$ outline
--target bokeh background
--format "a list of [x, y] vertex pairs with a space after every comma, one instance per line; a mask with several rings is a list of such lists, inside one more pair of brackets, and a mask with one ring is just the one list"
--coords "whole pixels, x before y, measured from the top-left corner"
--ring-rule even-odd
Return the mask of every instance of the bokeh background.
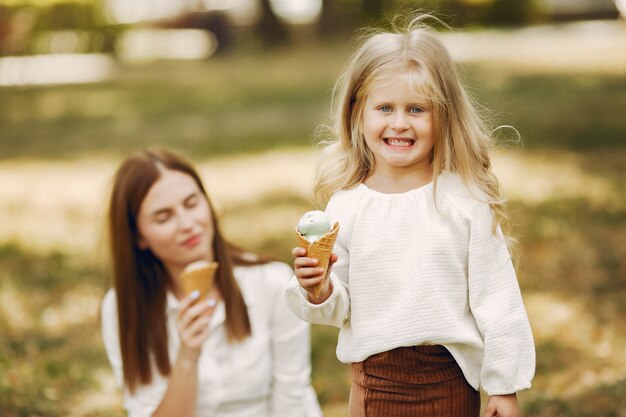
[[[417, 9], [433, 12], [454, 29], [441, 28], [441, 36], [459, 65], [469, 90], [486, 111], [493, 126], [513, 125], [521, 135], [521, 143], [512, 130], [499, 129], [494, 165], [509, 198], [514, 236], [520, 241], [519, 279], [537, 343], [537, 374], [532, 389], [519, 394], [525, 416], [626, 416], [626, 107], [626, 24], [622, 0], [81, 0], [1, 0], [0, 5], [0, 415], [8, 417], [53, 416], [123, 417], [121, 400], [104, 353], [99, 331], [98, 304], [110, 284], [104, 229], [105, 208], [113, 174], [120, 160], [134, 150], [160, 144], [186, 155], [198, 165], [221, 214], [226, 234], [238, 244], [274, 254], [290, 263], [294, 224], [303, 212], [312, 208], [310, 189], [315, 158], [315, 129], [328, 120], [330, 91], [355, 42], [355, 36], [362, 25], [388, 26], [388, 16], [406, 15]], [[348, 367], [335, 359], [337, 329], [313, 326], [313, 381], [327, 417], [346, 416], [349, 385]]]

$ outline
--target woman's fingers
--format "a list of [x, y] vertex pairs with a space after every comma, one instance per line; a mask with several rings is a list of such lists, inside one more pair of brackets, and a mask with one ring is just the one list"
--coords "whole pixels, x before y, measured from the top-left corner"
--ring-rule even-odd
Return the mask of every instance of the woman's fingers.
[[210, 321], [210, 317], [203, 316], [198, 318], [183, 328], [181, 328], [181, 335], [187, 337], [191, 337], [195, 335], [202, 330], [208, 325]]
[[208, 327], [217, 303], [216, 299], [202, 299], [191, 304], [185, 309], [181, 309], [178, 319], [178, 326], [181, 339], [181, 343], [189, 347], [195, 348], [199, 348], [209, 333]]
[[184, 298], [182, 301], [181, 306], [181, 311], [184, 311], [197, 301], [201, 293], [197, 290], [195, 290]]
[[183, 329], [182, 328], [181, 334], [182, 338], [188, 341], [191, 341], [208, 328], [211, 318], [210, 316], [202, 316]]
[[179, 313], [179, 327], [186, 327], [198, 317], [207, 313], [211, 307], [208, 303], [206, 299], [202, 299], [186, 307], [182, 307]]

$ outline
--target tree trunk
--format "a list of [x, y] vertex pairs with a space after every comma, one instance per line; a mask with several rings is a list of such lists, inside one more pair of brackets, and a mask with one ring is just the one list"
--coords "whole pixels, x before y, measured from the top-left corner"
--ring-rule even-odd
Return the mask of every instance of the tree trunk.
[[361, 4], [362, 8], [362, 12], [366, 25], [377, 21], [383, 16], [385, 0], [362, 0]]
[[333, 33], [338, 29], [333, 19], [334, 11], [335, 13], [336, 0], [322, 0], [322, 8], [320, 16], [317, 23], [317, 27], [320, 38], [327, 38], [332, 37]]
[[261, 9], [261, 15], [255, 26], [255, 31], [263, 42], [265, 46], [272, 47], [282, 45], [288, 43], [290, 39], [288, 29], [279, 19], [274, 12], [271, 6], [270, 0], [259, 0], [259, 4]]

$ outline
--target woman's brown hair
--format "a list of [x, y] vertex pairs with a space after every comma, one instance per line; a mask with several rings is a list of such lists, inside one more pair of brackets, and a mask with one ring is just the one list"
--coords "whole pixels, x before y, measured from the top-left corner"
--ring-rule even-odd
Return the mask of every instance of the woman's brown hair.
[[213, 208], [200, 178], [191, 164], [181, 157], [165, 149], [151, 148], [128, 157], [121, 165], [115, 176], [109, 209], [109, 235], [113, 269], [114, 287], [116, 292], [120, 343], [125, 384], [132, 393], [138, 385], [151, 383], [153, 362], [161, 375], [169, 375], [171, 368], [168, 352], [166, 321], [166, 294], [172, 280], [160, 260], [148, 249], [141, 249], [138, 245], [137, 217], [143, 200], [154, 183], [160, 178], [162, 169], [179, 171], [193, 178], [209, 203], [214, 231], [213, 251], [220, 266], [216, 275], [216, 284], [224, 299], [225, 304], [227, 336], [230, 342], [241, 341], [251, 334], [251, 327], [245, 303], [233, 274], [233, 265], [253, 265], [267, 262], [272, 259], [246, 251], [231, 244], [223, 238]]

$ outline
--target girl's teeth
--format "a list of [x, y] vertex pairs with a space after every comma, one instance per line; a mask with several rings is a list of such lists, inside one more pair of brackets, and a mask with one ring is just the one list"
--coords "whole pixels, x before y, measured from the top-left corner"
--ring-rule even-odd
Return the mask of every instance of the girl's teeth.
[[412, 141], [404, 140], [389, 139], [388, 141], [390, 145], [395, 146], [410, 146], [411, 142]]

